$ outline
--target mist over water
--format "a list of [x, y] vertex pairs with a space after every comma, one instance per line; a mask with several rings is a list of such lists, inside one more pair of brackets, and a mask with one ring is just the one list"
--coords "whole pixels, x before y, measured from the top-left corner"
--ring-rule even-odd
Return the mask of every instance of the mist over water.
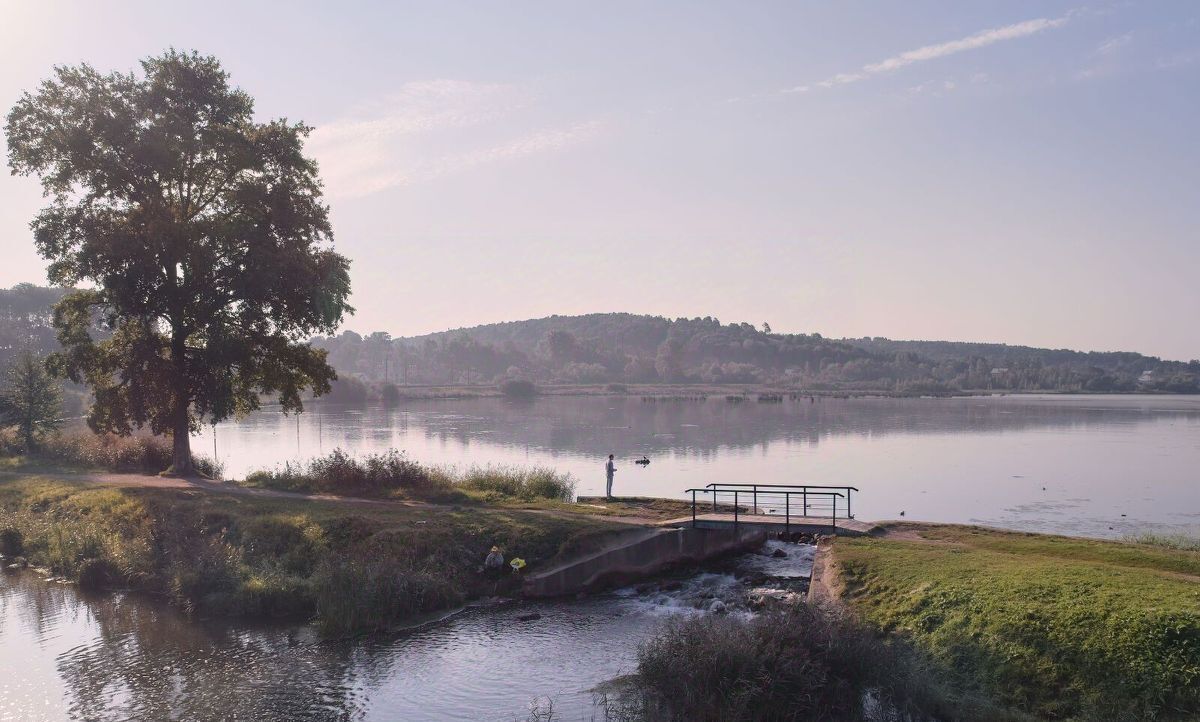
[[[614, 452], [619, 466], [614, 494], [683, 497], [683, 490], [714, 482], [844, 484], [858, 487], [853, 512], [860, 520], [907, 519], [985, 524], [1027, 530], [1113, 538], [1141, 530], [1188, 530], [1200, 525], [1200, 396], [1061, 396], [1049, 395], [911, 399], [857, 398], [728, 403], [722, 396], [702, 401], [643, 401], [638, 397], [543, 397], [525, 404], [493, 399], [406, 402], [393, 408], [314, 405], [298, 418], [267, 410], [216, 428], [217, 454], [233, 478], [286, 461], [314, 457], [339, 448], [358, 454], [397, 448], [425, 464], [545, 464], [576, 474], [581, 495], [603, 494], [603, 459]], [[197, 452], [213, 453], [211, 428], [193, 442]], [[652, 460], [647, 468], [631, 462], [644, 454]]]

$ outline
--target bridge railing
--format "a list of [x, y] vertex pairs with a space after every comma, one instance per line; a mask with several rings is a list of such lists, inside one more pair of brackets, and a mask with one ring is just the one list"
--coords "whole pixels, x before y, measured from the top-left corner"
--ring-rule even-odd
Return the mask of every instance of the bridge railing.
[[743, 489], [750, 492], [755, 504], [760, 489], [764, 493], [793, 490], [799, 491], [803, 497], [806, 493], [833, 491], [844, 492], [846, 498], [844, 509], [846, 518], [854, 518], [851, 507], [852, 492], [858, 492], [858, 488], [851, 486], [802, 485], [760, 484], [732, 483], [710, 483], [705, 488], [719, 488], [726, 491], [732, 488]]
[[829, 519], [831, 528], [835, 529], [841, 505], [842, 519], [849, 518], [849, 495], [831, 489], [853, 489], [853, 487], [829, 487], [739, 484], [710, 484], [704, 488], [686, 489], [685, 493], [691, 493], [692, 525], [696, 526], [698, 514], [710, 511], [716, 513], [732, 513], [735, 529], [739, 526], [744, 516], [772, 515], [783, 518], [786, 531], [790, 532], [790, 524], [793, 516], [801, 517], [806, 523], [814, 517]]

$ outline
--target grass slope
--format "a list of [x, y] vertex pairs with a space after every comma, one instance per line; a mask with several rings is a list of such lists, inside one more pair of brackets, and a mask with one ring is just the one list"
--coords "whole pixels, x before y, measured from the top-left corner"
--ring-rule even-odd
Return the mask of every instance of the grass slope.
[[908, 639], [932, 655], [936, 664], [965, 687], [973, 687], [1000, 703], [1047, 719], [1195, 719], [1200, 712], [1200, 553], [1142, 545], [1005, 532], [969, 527], [894, 525], [883, 538], [838, 539], [835, 553], [847, 600], [867, 620]]
[[[315, 616], [327, 632], [338, 633], [388, 626], [413, 615], [450, 607], [469, 597], [496, 592], [497, 582], [481, 578], [475, 570], [493, 544], [528, 561], [530, 572], [563, 550], [572, 550], [611, 525], [598, 519], [470, 505], [357, 504], [258, 497], [174, 489], [100, 487], [46, 476], [0, 476], [0, 551], [93, 587], [123, 587], [162, 595], [183, 608], [204, 615], [307, 619]], [[503, 578], [499, 589], [515, 585], [515, 580]]]

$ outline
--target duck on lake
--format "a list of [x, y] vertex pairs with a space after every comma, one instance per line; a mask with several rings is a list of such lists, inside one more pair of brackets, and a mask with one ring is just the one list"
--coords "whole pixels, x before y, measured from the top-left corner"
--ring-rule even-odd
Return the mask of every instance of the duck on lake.
[[650, 461], [644, 454], [643, 457], [640, 459], [635, 460], [634, 464], [642, 465], [644, 466], [649, 465]]

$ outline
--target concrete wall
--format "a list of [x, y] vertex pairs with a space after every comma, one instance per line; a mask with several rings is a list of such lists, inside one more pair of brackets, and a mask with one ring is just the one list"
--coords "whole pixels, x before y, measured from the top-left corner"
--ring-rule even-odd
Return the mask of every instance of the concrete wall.
[[583, 558], [531, 576], [526, 580], [523, 589], [526, 596], [543, 597], [573, 594], [612, 584], [627, 583], [655, 573], [672, 564], [699, 562], [729, 552], [750, 550], [762, 545], [766, 539], [766, 531], [759, 529], [711, 529], [686, 527], [663, 529], [632, 542], [616, 542], [613, 547]]

